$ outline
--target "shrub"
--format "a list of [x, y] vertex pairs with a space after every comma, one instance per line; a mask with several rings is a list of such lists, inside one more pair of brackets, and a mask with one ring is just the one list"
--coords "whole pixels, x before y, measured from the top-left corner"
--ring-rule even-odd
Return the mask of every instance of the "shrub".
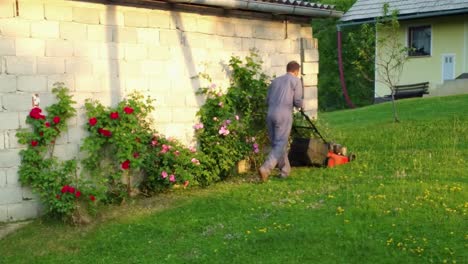
[[75, 103], [65, 87], [61, 84], [56, 84], [52, 91], [58, 99], [57, 103], [51, 105], [46, 108], [47, 115], [44, 115], [41, 108], [35, 107], [31, 110], [29, 115], [26, 119], [26, 123], [30, 125], [32, 129], [28, 131], [24, 130], [17, 133], [19, 143], [26, 145], [26, 149], [20, 151], [21, 163], [18, 173], [22, 184], [31, 186], [32, 190], [39, 195], [42, 202], [46, 207], [48, 213], [65, 219], [69, 219], [76, 214], [80, 204], [93, 204], [95, 199], [94, 191], [91, 185], [87, 182], [78, 178], [76, 174], [77, 163], [75, 159], [65, 161], [61, 161], [54, 157], [54, 149], [57, 139], [61, 133], [66, 131], [67, 127], [67, 121], [75, 115], [75, 110], [71, 105]]
[[[201, 122], [194, 126], [201, 150], [216, 163], [212, 170], [221, 179], [231, 174], [234, 165], [239, 161], [247, 158], [255, 164], [262, 159], [259, 145], [266, 143], [266, 98], [268, 83], [268, 76], [261, 72], [261, 62], [256, 54], [252, 54], [246, 57], [244, 63], [237, 57], [232, 57], [229, 64], [232, 70], [231, 83], [225, 94], [213, 84], [209, 87], [201, 88], [198, 93], [205, 96], [206, 101], [197, 114]], [[202, 75], [205, 79], [211, 80], [208, 75]]]

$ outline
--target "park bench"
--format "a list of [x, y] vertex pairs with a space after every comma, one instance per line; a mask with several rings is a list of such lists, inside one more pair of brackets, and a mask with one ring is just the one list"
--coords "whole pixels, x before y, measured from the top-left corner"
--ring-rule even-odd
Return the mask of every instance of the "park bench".
[[[429, 94], [428, 90], [429, 86], [429, 82], [423, 82], [421, 83], [410, 84], [404, 85], [398, 85], [394, 86], [394, 97], [395, 99], [399, 99], [417, 97], [421, 97], [425, 94]], [[391, 95], [386, 95], [387, 98], [391, 97]]]

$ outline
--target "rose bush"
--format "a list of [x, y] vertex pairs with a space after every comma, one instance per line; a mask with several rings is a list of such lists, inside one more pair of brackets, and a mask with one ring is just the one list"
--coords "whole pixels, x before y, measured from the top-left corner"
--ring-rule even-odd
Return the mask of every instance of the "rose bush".
[[[71, 106], [75, 103], [65, 87], [61, 84], [56, 84], [52, 91], [58, 99], [57, 103], [53, 104], [46, 108], [47, 116], [43, 114], [42, 108], [34, 107], [27, 118], [25, 122], [31, 126], [31, 130], [23, 130], [18, 132], [17, 136], [19, 143], [23, 144], [27, 147], [20, 151], [21, 161], [18, 172], [21, 183], [31, 187], [33, 191], [38, 194], [47, 211], [53, 215], [69, 221], [75, 213], [75, 217], [80, 204], [88, 205], [93, 209], [95, 197], [95, 191], [90, 183], [76, 176], [76, 172], [77, 164], [76, 160], [61, 161], [54, 157], [54, 149], [56, 141], [62, 132], [65, 132], [67, 128], [66, 122], [75, 115], [75, 109]], [[85, 196], [90, 197], [94, 197], [93, 199], [86, 199]]]

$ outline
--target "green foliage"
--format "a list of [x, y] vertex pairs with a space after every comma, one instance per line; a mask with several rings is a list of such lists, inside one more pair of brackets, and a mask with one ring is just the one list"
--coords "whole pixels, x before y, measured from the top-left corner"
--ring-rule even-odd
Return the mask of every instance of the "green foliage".
[[[261, 159], [259, 144], [266, 144], [266, 129], [265, 125], [266, 111], [266, 97], [268, 85], [268, 76], [261, 72], [261, 62], [256, 54], [252, 54], [246, 57], [244, 63], [239, 57], [232, 57], [229, 64], [232, 70], [231, 83], [225, 94], [214, 83], [209, 87], [200, 89], [199, 94], [206, 96], [206, 101], [197, 114], [200, 119], [200, 124], [195, 125], [197, 139], [199, 140], [200, 148], [206, 155], [216, 162], [216, 166], [212, 167], [213, 174], [223, 178], [231, 174], [234, 166], [240, 160], [248, 158], [256, 165]], [[202, 75], [210, 81], [209, 76]]]
[[132, 191], [132, 178], [140, 174], [145, 161], [148, 157], [149, 153], [149, 142], [151, 141], [153, 130], [149, 119], [149, 115], [153, 109], [151, 98], [145, 98], [141, 94], [135, 93], [130, 95], [127, 99], [122, 100], [116, 107], [104, 107], [99, 101], [88, 99], [85, 103], [85, 108], [87, 112], [88, 122], [86, 125], [89, 135], [84, 141], [81, 149], [88, 155], [82, 162], [84, 166], [103, 189], [103, 192], [108, 193], [105, 196], [108, 202], [119, 201]]
[[[20, 151], [20, 155], [22, 159], [19, 169], [19, 175], [21, 183], [31, 187], [33, 191], [39, 195], [48, 212], [56, 216], [68, 219], [75, 213], [78, 208], [80, 199], [91, 205], [93, 201], [88, 198], [93, 195], [93, 191], [85, 181], [81, 180], [76, 177], [76, 160], [59, 161], [54, 155], [55, 142], [62, 132], [66, 132], [67, 128], [67, 120], [74, 116], [76, 111], [72, 106], [75, 103], [69, 93], [67, 88], [63, 87], [63, 84], [57, 83], [52, 90], [57, 99], [57, 103], [51, 105], [46, 108], [47, 116], [42, 114], [42, 110], [38, 107], [33, 108], [26, 119], [26, 123], [30, 125], [32, 129], [17, 132], [18, 142], [28, 147]], [[76, 186], [68, 191], [64, 191], [63, 186]]]
[[402, 100], [400, 106], [402, 123], [396, 126], [388, 115], [391, 105], [386, 103], [349, 111], [339, 111], [321, 114], [320, 119], [329, 123], [334, 129], [333, 137], [358, 155], [357, 161], [331, 169], [305, 168], [294, 169], [288, 180], [272, 180], [267, 184], [252, 184], [241, 178], [234, 178], [201, 191], [173, 192], [107, 211], [106, 216], [92, 228], [74, 228], [37, 221], [0, 241], [0, 263], [127, 263], [132, 261], [140, 263], [413, 263], [464, 263], [468, 258], [466, 220], [468, 193], [467, 173], [468, 163], [468, 95]]
[[[362, 25], [364, 26], [342, 27], [342, 51], [345, 79], [349, 94], [351, 99], [356, 106], [365, 106], [373, 103], [374, 97], [374, 61], [372, 58], [375, 53], [375, 31], [373, 26], [369, 25]], [[337, 40], [336, 25], [340, 23], [337, 19], [329, 18], [327, 19], [318, 19], [313, 21], [312, 25], [314, 32], [314, 38], [318, 38], [320, 58], [319, 62], [320, 72], [318, 79], [318, 97], [319, 109], [323, 111], [328, 111], [347, 108], [341, 88], [338, 69]], [[329, 4], [335, 4], [338, 10], [347, 11], [356, 0], [332, 0], [326, 2]], [[369, 57], [363, 61], [362, 56]]]

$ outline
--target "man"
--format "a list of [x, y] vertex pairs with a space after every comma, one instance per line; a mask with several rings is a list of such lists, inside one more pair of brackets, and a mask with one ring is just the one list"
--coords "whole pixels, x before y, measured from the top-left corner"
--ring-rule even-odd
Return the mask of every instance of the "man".
[[288, 141], [291, 130], [293, 118], [293, 105], [297, 108], [303, 108], [303, 102], [302, 96], [303, 92], [301, 80], [298, 78], [299, 74], [300, 66], [297, 62], [291, 61], [286, 66], [287, 73], [273, 80], [269, 88], [267, 98], [268, 109], [267, 122], [268, 132], [272, 148], [265, 162], [259, 169], [259, 173], [262, 181], [267, 181], [272, 169], [278, 166], [281, 171], [280, 178], [287, 178], [291, 169], [287, 154], [287, 149]]

